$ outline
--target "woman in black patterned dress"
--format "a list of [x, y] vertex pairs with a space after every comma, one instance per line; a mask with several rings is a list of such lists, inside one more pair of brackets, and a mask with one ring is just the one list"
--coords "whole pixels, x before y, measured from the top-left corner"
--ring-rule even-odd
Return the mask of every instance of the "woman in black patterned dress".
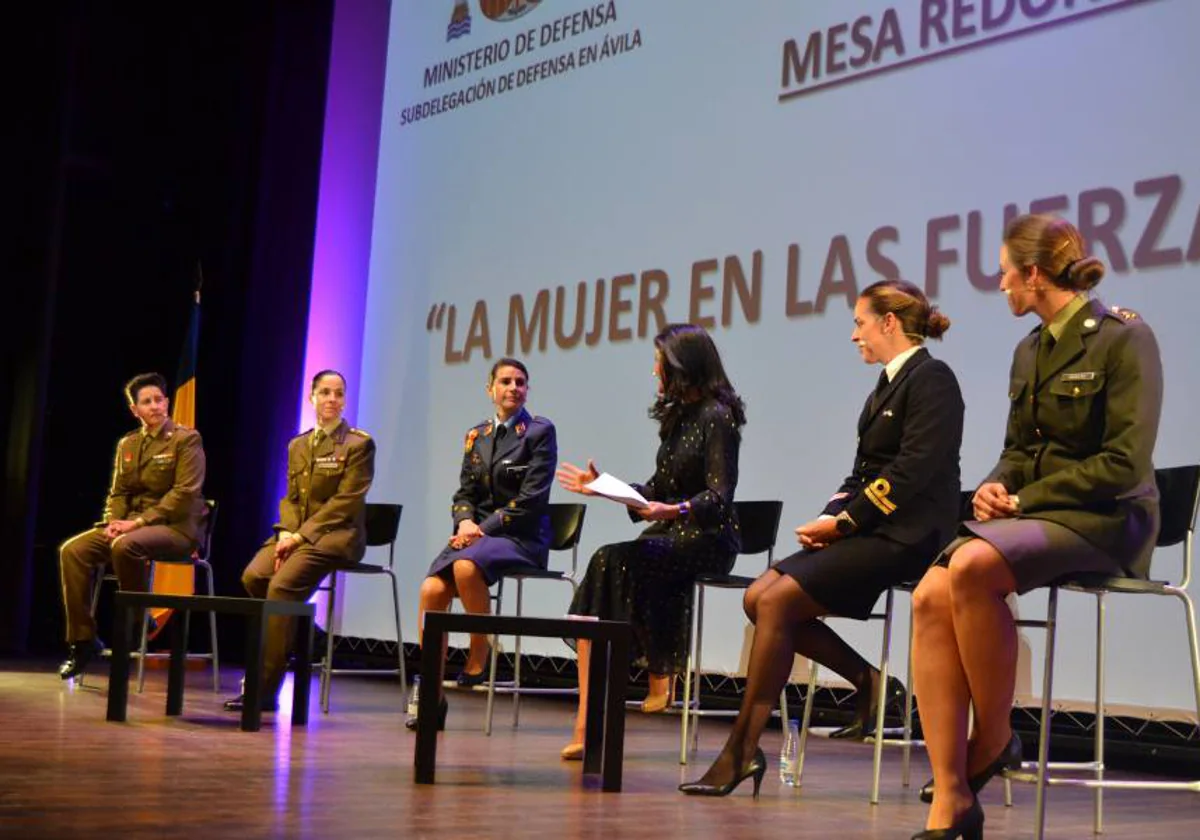
[[[650, 693], [641, 710], [659, 712], [669, 704], [672, 678], [682, 670], [686, 655], [693, 581], [698, 574], [729, 572], [740, 546], [733, 501], [738, 475], [738, 457], [745, 416], [743, 403], [729, 382], [712, 338], [699, 326], [669, 325], [655, 339], [655, 373], [659, 381], [658, 398], [648, 413], [659, 423], [660, 444], [654, 474], [645, 485], [634, 485], [648, 502], [647, 507], [628, 509], [632, 520], [652, 523], [635, 540], [603, 546], [594, 553], [571, 607], [570, 614], [631, 622], [633, 632], [632, 660], [650, 671]], [[565, 760], [582, 758], [590, 642], [578, 641], [580, 700], [573, 740], [561, 753]], [[585, 486], [599, 475], [590, 459], [585, 470], [564, 462], [557, 474], [561, 486], [568, 491], [592, 495]]]

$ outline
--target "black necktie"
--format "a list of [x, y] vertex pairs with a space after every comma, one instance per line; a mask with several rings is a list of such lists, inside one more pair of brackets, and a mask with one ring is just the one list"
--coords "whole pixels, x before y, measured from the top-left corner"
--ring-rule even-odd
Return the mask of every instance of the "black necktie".
[[890, 384], [890, 380], [885, 369], [880, 375], [875, 390], [872, 395], [871, 401], [872, 413], [876, 411], [882, 399], [884, 392]]

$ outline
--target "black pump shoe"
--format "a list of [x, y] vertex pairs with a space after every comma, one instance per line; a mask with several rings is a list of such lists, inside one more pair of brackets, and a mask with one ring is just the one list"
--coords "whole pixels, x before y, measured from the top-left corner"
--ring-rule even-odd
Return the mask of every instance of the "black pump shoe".
[[[448, 703], [444, 696], [439, 702], [438, 711], [438, 720], [437, 727], [438, 731], [444, 731], [448, 709]], [[406, 719], [404, 725], [407, 730], [412, 731], [416, 731], [418, 727], [418, 716], [411, 716]]]
[[928, 829], [913, 835], [911, 840], [957, 840], [961, 838], [965, 840], [982, 840], [983, 836], [984, 813], [977, 799], [973, 799], [971, 807], [962, 815], [956, 823], [948, 828], [938, 829]]
[[81, 676], [90, 662], [103, 651], [103, 644], [96, 638], [69, 644], [68, 658], [59, 665], [58, 672], [61, 679], [66, 680]]
[[[1002, 751], [999, 756], [980, 772], [968, 779], [968, 785], [972, 793], [978, 794], [994, 776], [1006, 770], [1015, 770], [1020, 768], [1022, 762], [1023, 750], [1019, 736], [1014, 732], [1008, 744]], [[931, 778], [921, 789], [919, 795], [920, 800], [927, 803], [933, 803], [933, 782]]]
[[[867, 718], [857, 718], [846, 726], [832, 732], [828, 737], [833, 739], [861, 740], [874, 735], [878, 707], [873, 697]], [[889, 677], [887, 681], [887, 689], [885, 693], [885, 706], [894, 702], [903, 702], [906, 693], [906, 689], [903, 683], [895, 677]]]
[[480, 672], [473, 674], [467, 673], [465, 669], [459, 673], [456, 679], [457, 686], [464, 688], [470, 688], [487, 683], [489, 674], [492, 651], [490, 645], [484, 659], [484, 664]]
[[726, 796], [739, 786], [746, 778], [754, 776], [753, 798], [758, 799], [761, 783], [766, 771], [766, 759], [760, 747], [749, 765], [742, 771], [741, 775], [726, 784], [720, 785], [707, 784], [698, 782], [692, 782], [681, 784], [678, 789], [685, 794], [699, 796]]

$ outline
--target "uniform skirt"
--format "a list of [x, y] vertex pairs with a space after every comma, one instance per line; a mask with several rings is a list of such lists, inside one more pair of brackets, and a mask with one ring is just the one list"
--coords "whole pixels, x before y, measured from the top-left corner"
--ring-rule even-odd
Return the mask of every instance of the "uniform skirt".
[[848, 537], [817, 551], [803, 550], [778, 562], [773, 569], [795, 579], [806, 593], [833, 615], [863, 620], [870, 616], [872, 608], [881, 593], [892, 586], [917, 582], [928, 568], [940, 547], [932, 536], [916, 545], [905, 545], [885, 537], [868, 534]]
[[463, 559], [472, 561], [480, 570], [489, 586], [507, 574], [518, 572], [522, 569], [546, 569], [548, 564], [548, 548], [533, 541], [521, 541], [503, 536], [484, 535], [468, 547], [461, 549], [454, 549], [448, 545], [434, 560], [427, 574], [431, 577], [438, 576], [449, 578], [452, 574], [451, 568], [455, 561]]
[[1002, 555], [1012, 570], [1019, 595], [1046, 585], [1066, 576], [1082, 573], [1097, 573], [1115, 576], [1126, 576], [1120, 563], [1065, 526], [1040, 519], [1016, 517], [993, 520], [987, 522], [967, 521], [960, 525], [959, 536], [942, 551], [936, 562], [940, 565], [948, 565], [951, 555], [962, 545], [974, 538], [984, 539]]

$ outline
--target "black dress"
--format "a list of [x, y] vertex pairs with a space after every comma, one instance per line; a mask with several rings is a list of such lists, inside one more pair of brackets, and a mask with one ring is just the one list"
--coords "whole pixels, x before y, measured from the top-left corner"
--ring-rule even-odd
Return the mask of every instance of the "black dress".
[[672, 504], [688, 501], [691, 506], [689, 516], [653, 523], [633, 541], [602, 546], [594, 553], [571, 607], [570, 614], [629, 621], [633, 628], [632, 663], [661, 675], [683, 670], [688, 639], [693, 581], [698, 574], [729, 572], [741, 544], [733, 501], [738, 474], [738, 459], [741, 437], [730, 408], [712, 399], [685, 408], [682, 417], [661, 442], [652, 479], [637, 489], [649, 500]]

